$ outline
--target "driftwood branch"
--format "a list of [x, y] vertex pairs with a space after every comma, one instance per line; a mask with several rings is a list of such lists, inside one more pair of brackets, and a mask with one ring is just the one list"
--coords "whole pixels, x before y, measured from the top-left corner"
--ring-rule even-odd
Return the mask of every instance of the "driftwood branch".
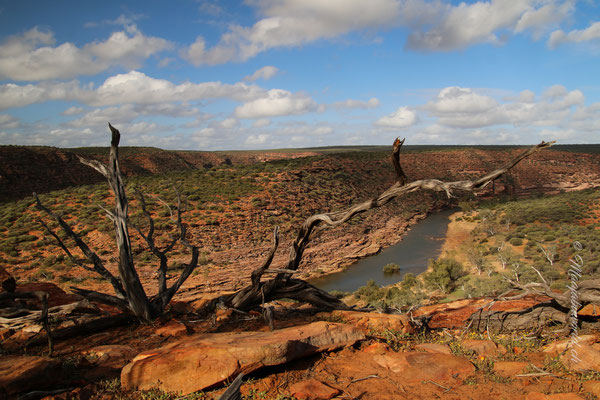
[[[448, 197], [454, 197], [455, 192], [474, 192], [483, 188], [515, 166], [520, 161], [541, 149], [551, 146], [554, 142], [542, 142], [524, 151], [503, 166], [475, 180], [469, 180], [446, 182], [434, 179], [424, 179], [406, 183], [407, 178], [401, 167], [399, 155], [404, 140], [395, 139], [393, 147], [392, 160], [398, 181], [377, 197], [352, 206], [344, 210], [333, 212], [313, 215], [306, 219], [299, 229], [298, 233], [291, 247], [288, 261], [283, 272], [278, 273], [274, 278], [265, 282], [260, 281], [261, 277], [271, 263], [272, 257], [270, 253], [264, 266], [254, 271], [251, 278], [251, 285], [225, 298], [225, 303], [236, 309], [248, 309], [261, 304], [263, 296], [266, 301], [282, 297], [293, 298], [326, 308], [333, 309], [345, 309], [349, 308], [343, 302], [321, 290], [301, 280], [291, 279], [291, 274], [287, 271], [296, 271], [300, 264], [305, 250], [310, 241], [311, 234], [316, 227], [323, 224], [329, 227], [339, 226], [359, 214], [384, 205], [392, 200], [405, 194], [419, 190], [427, 190], [445, 192]], [[276, 250], [276, 240], [272, 252]]]
[[[82, 163], [91, 167], [106, 177], [115, 197], [115, 206], [113, 211], [104, 209], [112, 221], [115, 229], [115, 241], [119, 252], [118, 265], [119, 277], [118, 279], [107, 270], [96, 253], [92, 251], [61, 217], [42, 204], [38, 196], [34, 194], [37, 208], [44, 212], [56, 221], [69, 238], [71, 238], [94, 267], [90, 267], [75, 257], [60, 237], [56, 234], [43, 221], [39, 221], [72, 261], [86, 270], [94, 271], [112, 283], [116, 296], [79, 288], [72, 288], [75, 292], [89, 299], [114, 306], [126, 312], [131, 312], [141, 321], [146, 323], [163, 313], [167, 305], [198, 264], [199, 251], [197, 247], [188, 242], [186, 235], [187, 227], [181, 218], [185, 208], [179, 191], [173, 186], [177, 196], [175, 222], [178, 232], [165, 247], [159, 248], [154, 238], [155, 228], [154, 221], [147, 207], [145, 198], [141, 191], [137, 190], [142, 210], [149, 223], [148, 233], [143, 232], [141, 228], [134, 226], [153, 254], [159, 258], [158, 295], [150, 299], [146, 294], [135, 268], [129, 231], [128, 204], [125, 188], [119, 167], [118, 150], [120, 139], [120, 132], [109, 123], [108, 125], [111, 132], [111, 144], [108, 166], [96, 160], [87, 160], [80, 157]], [[168, 253], [179, 242], [191, 251], [191, 258], [177, 280], [168, 288], [167, 282]], [[174, 210], [167, 204], [172, 216]]]
[[408, 179], [403, 170], [401, 166], [400, 157], [400, 152], [401, 148], [404, 143], [405, 139], [400, 140], [399, 138], [396, 138], [393, 144], [392, 161], [395, 169], [398, 182], [401, 186], [405, 185], [408, 181]]
[[[594, 279], [580, 282], [562, 292], [553, 291], [545, 282], [534, 282], [523, 284], [514, 280], [508, 280], [513, 286], [512, 292], [516, 289], [522, 293], [511, 296], [503, 294], [494, 300], [514, 300], [537, 295], [541, 302], [525, 309], [517, 311], [498, 311], [486, 306], [469, 318], [470, 323], [477, 329], [482, 330], [491, 327], [499, 331], [508, 330], [520, 330], [536, 328], [541, 328], [553, 322], [563, 324], [566, 328], [570, 328], [570, 315], [574, 306], [577, 312], [587, 305], [592, 304], [600, 306], [600, 279]], [[600, 320], [596, 317], [579, 317], [577, 323], [583, 327], [597, 327]]]
[[51, 230], [40, 218], [39, 222], [54, 239], [72, 261], [86, 270], [90, 270], [95, 272], [111, 283], [117, 296], [123, 299], [126, 297], [125, 291], [119, 280], [114, 276], [105, 268], [103, 263], [99, 256], [93, 251], [89, 247], [81, 238], [80, 235], [73, 231], [69, 225], [64, 221], [62, 217], [43, 205], [37, 194], [33, 193], [36, 203], [36, 207], [55, 220], [67, 236], [71, 238], [84, 255], [92, 264], [94, 268], [89, 268], [82, 262], [73, 256], [65, 244], [56, 233]]
[[[0, 301], [10, 299], [10, 300], [22, 298], [27, 299], [36, 299], [40, 301], [42, 305], [42, 309], [40, 315], [34, 315], [32, 323], [36, 320], [40, 320], [44, 329], [47, 334], [47, 339], [49, 351], [49, 356], [52, 357], [54, 348], [54, 343], [48, 320], [48, 293], [41, 291], [37, 291], [33, 292], [6, 292], [0, 293]], [[11, 319], [0, 318], [0, 326], [7, 327], [11, 327]]]

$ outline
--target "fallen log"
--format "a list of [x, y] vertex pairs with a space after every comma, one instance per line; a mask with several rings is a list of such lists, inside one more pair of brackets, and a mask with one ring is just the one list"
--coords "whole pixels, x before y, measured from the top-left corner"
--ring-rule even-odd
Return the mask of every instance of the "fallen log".
[[397, 182], [377, 197], [352, 206], [344, 210], [333, 212], [313, 215], [306, 219], [300, 227], [296, 238], [292, 244], [288, 261], [283, 268], [287, 272], [280, 272], [274, 278], [264, 281], [260, 280], [271, 264], [279, 242], [279, 233], [276, 227], [273, 237], [273, 244], [263, 265], [252, 272], [250, 285], [230, 295], [221, 297], [210, 305], [214, 308], [219, 303], [240, 310], [247, 310], [257, 307], [267, 301], [283, 298], [291, 298], [326, 309], [349, 309], [349, 307], [338, 299], [319, 289], [301, 280], [292, 278], [292, 272], [297, 270], [301, 262], [304, 252], [310, 241], [312, 232], [320, 225], [328, 227], [336, 227], [348, 221], [358, 214], [383, 206], [394, 199], [415, 191], [424, 190], [443, 192], [450, 198], [455, 197], [455, 192], [475, 192], [482, 189], [507, 172], [522, 160], [528, 157], [537, 151], [551, 146], [554, 142], [542, 142], [527, 149], [499, 168], [474, 180], [446, 182], [435, 179], [426, 179], [418, 180], [407, 183], [408, 179], [400, 165], [400, 149], [405, 140], [396, 139], [393, 146], [392, 161], [396, 174]]

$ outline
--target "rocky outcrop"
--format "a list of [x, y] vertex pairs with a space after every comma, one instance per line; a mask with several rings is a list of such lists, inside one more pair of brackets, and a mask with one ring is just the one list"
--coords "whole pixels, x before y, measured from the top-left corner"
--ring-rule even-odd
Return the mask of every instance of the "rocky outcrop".
[[290, 392], [297, 400], [328, 400], [333, 398], [338, 395], [341, 391], [338, 389], [333, 388], [315, 379], [309, 379], [309, 380], [298, 382], [290, 386]]
[[414, 329], [410, 322], [408, 317], [404, 314], [385, 314], [373, 312], [366, 312], [339, 310], [336, 310], [329, 313], [322, 313], [318, 315], [320, 317], [351, 324], [361, 329], [367, 334], [374, 335], [382, 334], [387, 331], [392, 331], [395, 333], [413, 333]]
[[10, 396], [19, 393], [24, 393], [35, 390], [45, 389], [55, 385], [61, 374], [61, 364], [59, 360], [45, 357], [31, 356], [4, 356], [0, 358], [0, 399], [3, 395]]
[[0, 266], [0, 292], [4, 291], [9, 292], [14, 292], [16, 288], [16, 282], [13, 276], [9, 273], [4, 268]]
[[185, 394], [215, 386], [235, 376], [241, 372], [248, 373], [263, 367], [277, 365], [324, 351], [332, 350], [351, 345], [365, 337], [361, 331], [348, 325], [324, 322], [317, 322], [307, 325], [289, 328], [271, 332], [252, 332], [226, 333], [191, 337], [177, 341], [161, 348], [144, 352], [135, 357], [132, 362], [124, 367], [121, 374], [121, 382], [124, 389], [140, 388], [145, 390], [155, 386], [166, 391], [173, 391]]
[[466, 299], [420, 307], [420, 308], [413, 312], [413, 318], [417, 318], [424, 317], [429, 318], [428, 326], [433, 329], [444, 329], [442, 328], [457, 329], [464, 328], [469, 322], [469, 318], [476, 313], [480, 312], [485, 306], [485, 311], [514, 311], [525, 310], [548, 299], [546, 296], [528, 296], [521, 299], [501, 301], [484, 298], [470, 299]]
[[443, 381], [458, 379], [463, 379], [475, 372], [475, 367], [471, 362], [464, 358], [448, 354], [438, 353], [406, 352], [400, 353], [390, 353], [383, 355], [377, 355], [373, 356], [373, 360], [380, 366], [388, 369], [393, 373], [401, 377], [402, 382], [411, 383], [420, 382], [424, 380]]

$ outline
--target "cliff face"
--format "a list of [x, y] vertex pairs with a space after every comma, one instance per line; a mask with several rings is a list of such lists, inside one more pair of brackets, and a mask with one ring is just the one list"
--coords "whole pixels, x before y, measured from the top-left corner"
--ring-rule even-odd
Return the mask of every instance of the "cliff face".
[[[80, 163], [77, 156], [104, 161], [108, 159], [108, 148], [86, 149], [63, 149], [52, 147], [16, 146], [0, 146], [0, 202], [12, 201], [29, 196], [34, 192], [43, 193], [75, 186], [101, 182], [105, 179], [94, 170]], [[238, 165], [278, 159], [313, 155], [317, 153], [304, 151], [292, 152], [211, 152], [169, 151], [153, 148], [139, 148], [123, 147], [120, 151], [120, 165], [125, 176], [137, 176], [208, 168], [224, 164]]]

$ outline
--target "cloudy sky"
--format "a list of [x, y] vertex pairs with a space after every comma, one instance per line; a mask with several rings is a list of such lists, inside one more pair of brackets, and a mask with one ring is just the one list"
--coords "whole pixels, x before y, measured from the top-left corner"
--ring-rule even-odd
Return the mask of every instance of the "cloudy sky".
[[108, 144], [107, 120], [121, 130], [124, 144], [198, 150], [275, 148], [362, 144], [390, 144], [395, 136], [407, 137], [407, 144], [526, 144], [555, 139], [562, 143], [600, 143], [600, 2], [593, 0], [488, 0], [462, 2], [443, 0], [258, 0], [96, 1], [66, 0], [44, 1], [0, 1], [0, 143], [72, 147]]

